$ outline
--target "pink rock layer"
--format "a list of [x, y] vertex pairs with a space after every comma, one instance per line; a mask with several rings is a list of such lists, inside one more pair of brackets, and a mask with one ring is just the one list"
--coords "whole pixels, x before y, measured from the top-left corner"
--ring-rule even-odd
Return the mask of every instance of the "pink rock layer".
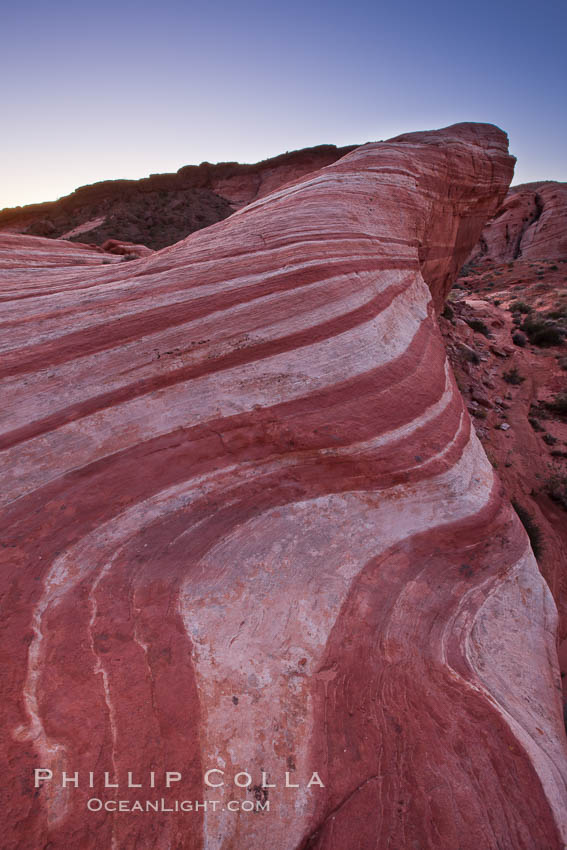
[[478, 244], [470, 255], [470, 261], [477, 263], [483, 261], [499, 263], [515, 260], [567, 259], [567, 183], [545, 182], [519, 185], [512, 188], [495, 216], [484, 228]]
[[[556, 610], [525, 536], [477, 439], [450, 370], [434, 314], [464, 259], [504, 197], [514, 167], [503, 132], [489, 125], [466, 124], [364, 146], [331, 165], [254, 202], [218, 224], [147, 258], [96, 269], [9, 269], [1, 271], [4, 322], [2, 372], [3, 407], [2, 570], [5, 737], [3, 843], [4, 848], [351, 848], [471, 850], [563, 847], [566, 830], [566, 758], [555, 643]], [[220, 801], [218, 810], [141, 814], [86, 810], [88, 799]], [[229, 800], [267, 801], [271, 811], [227, 811]], [[226, 771], [223, 788], [207, 788], [203, 774], [212, 767]], [[55, 781], [34, 788], [35, 767], [53, 770]], [[162, 785], [164, 770], [182, 772], [182, 782], [168, 790]], [[62, 771], [79, 773], [79, 788], [59, 786]], [[235, 788], [231, 777], [246, 769], [252, 787]], [[120, 790], [100, 788], [105, 770]], [[126, 789], [128, 770], [144, 789]], [[315, 770], [325, 786], [307, 786]], [[158, 789], [148, 788], [150, 771], [158, 776]]]
[[[39, 237], [0, 232], [0, 269], [27, 271], [24, 278], [19, 274], [14, 278], [20, 294], [27, 288], [36, 268], [38, 275], [45, 275], [44, 269], [51, 268], [73, 267], [73, 276], [77, 274], [77, 265], [98, 265], [115, 261], [105, 257], [101, 249], [94, 246]], [[6, 280], [3, 280], [1, 297], [6, 295]], [[15, 273], [11, 270], [8, 274], [8, 280]], [[148, 249], [144, 249], [148, 254], [152, 252]]]

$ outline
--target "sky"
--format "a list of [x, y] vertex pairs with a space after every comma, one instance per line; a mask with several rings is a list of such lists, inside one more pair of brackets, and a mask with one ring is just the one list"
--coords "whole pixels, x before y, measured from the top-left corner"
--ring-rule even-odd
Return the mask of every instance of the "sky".
[[511, 152], [518, 157], [514, 183], [543, 179], [567, 180], [567, 3], [550, 1], [446, 0], [328, 0], [272, 2], [268, 0], [165, 0], [134, 3], [116, 0], [88, 4], [63, 0], [24, 0], [4, 6], [0, 36], [0, 208], [55, 199], [85, 184], [107, 179], [136, 178], [177, 169], [186, 164], [225, 161], [254, 162], [282, 152], [325, 143], [344, 145], [384, 139], [406, 131], [437, 128], [461, 121], [493, 122], [509, 132]]

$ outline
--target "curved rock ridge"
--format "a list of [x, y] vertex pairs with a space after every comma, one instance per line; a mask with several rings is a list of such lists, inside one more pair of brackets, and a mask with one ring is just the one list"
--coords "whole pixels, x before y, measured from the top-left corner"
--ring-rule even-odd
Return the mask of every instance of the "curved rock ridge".
[[[101, 250], [88, 245], [38, 237], [0, 232], [0, 269], [25, 269], [33, 274], [34, 269], [40, 270], [50, 267], [74, 267], [82, 265], [98, 265], [115, 261], [108, 259]], [[28, 281], [23, 281], [18, 274], [18, 284], [24, 287]], [[5, 281], [1, 293], [5, 294]], [[76, 267], [73, 272], [76, 276]]]
[[[434, 311], [506, 190], [514, 168], [504, 133], [491, 125], [464, 124], [360, 147], [336, 162], [245, 207], [226, 220], [150, 257], [99, 268], [28, 270], [20, 259], [0, 273], [3, 300], [2, 435], [3, 618], [6, 754], [5, 758], [4, 848], [326, 848], [375, 848], [463, 850], [563, 847], [566, 831], [566, 758], [555, 643], [556, 610], [522, 529], [476, 437], [446, 359]], [[162, 801], [172, 812], [87, 811], [88, 800]], [[270, 804], [270, 811], [228, 811], [230, 801]], [[207, 787], [204, 774], [212, 768], [224, 771], [224, 786]], [[33, 768], [51, 770], [54, 778], [34, 789]], [[189, 814], [174, 810], [178, 800], [208, 803]], [[164, 787], [164, 771], [183, 774], [171, 788]], [[232, 778], [246, 770], [251, 787], [239, 788]], [[61, 788], [61, 771], [78, 781]]]
[[470, 255], [469, 262], [476, 263], [483, 261], [497, 263], [515, 260], [567, 259], [567, 183], [548, 182], [523, 184], [511, 188], [504, 202], [494, 218], [484, 228], [478, 244]]

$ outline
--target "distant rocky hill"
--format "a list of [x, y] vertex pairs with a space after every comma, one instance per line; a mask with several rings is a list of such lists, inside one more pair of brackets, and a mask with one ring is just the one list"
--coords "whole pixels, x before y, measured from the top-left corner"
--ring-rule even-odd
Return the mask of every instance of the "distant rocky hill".
[[0, 210], [0, 231], [71, 240], [100, 245], [110, 239], [142, 244], [154, 249], [159, 249], [179, 241], [191, 233], [226, 218], [238, 208], [272, 191], [285, 183], [330, 164], [352, 150], [355, 146], [338, 148], [333, 145], [323, 145], [287, 153], [252, 165], [233, 162], [184, 166], [177, 173], [155, 174], [141, 180], [112, 180], [81, 187], [71, 194], [56, 201]]
[[500, 209], [495, 216], [485, 227], [482, 234], [469, 259], [474, 264], [481, 262], [498, 263], [516, 260], [567, 259], [567, 183], [544, 181], [515, 186], [510, 189]]
[[[160, 249], [181, 240], [191, 233], [225, 219], [237, 209], [273, 191], [282, 185], [332, 163], [355, 148], [350, 146], [322, 145], [282, 154], [254, 164], [243, 164], [232, 162], [184, 166], [175, 173], [154, 174], [139, 180], [109, 180], [82, 187], [56, 201], [0, 210], [0, 231], [63, 239], [100, 246], [110, 239]], [[494, 218], [487, 225], [466, 263], [471, 265], [499, 263], [520, 259], [567, 259], [567, 183], [541, 181], [512, 187]]]

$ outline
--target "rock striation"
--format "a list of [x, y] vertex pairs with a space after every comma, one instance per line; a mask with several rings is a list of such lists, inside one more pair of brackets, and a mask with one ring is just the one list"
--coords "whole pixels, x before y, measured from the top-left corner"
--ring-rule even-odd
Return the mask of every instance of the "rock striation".
[[517, 260], [500, 264], [482, 264], [458, 279], [440, 322], [449, 358], [478, 435], [498, 473], [506, 492], [531, 537], [538, 565], [552, 592], [559, 614], [558, 649], [565, 703], [567, 707], [567, 575], [565, 555], [567, 551], [567, 410], [565, 403], [567, 384], [567, 290], [565, 286], [566, 260], [540, 260], [536, 263]]
[[486, 226], [469, 259], [470, 263], [476, 264], [480, 262], [499, 263], [517, 260], [567, 259], [567, 184], [550, 181], [519, 185], [512, 188], [495, 216]]
[[[6, 731], [4, 848], [34, 848], [348, 848], [413, 848], [562, 848], [567, 834], [566, 756], [555, 642], [556, 610], [525, 533], [478, 441], [447, 361], [435, 315], [457, 271], [505, 195], [514, 168], [503, 132], [490, 125], [463, 124], [360, 147], [337, 161], [244, 207], [225, 220], [149, 257], [118, 264], [30, 273], [19, 257], [0, 273], [4, 316], [2, 389], [6, 412], [2, 432], [2, 628]], [[157, 798], [173, 810], [148, 814], [87, 809], [89, 799], [139, 801]], [[175, 811], [175, 800], [219, 802], [218, 810]], [[230, 801], [270, 804], [270, 811], [228, 811]], [[223, 770], [224, 786], [208, 788], [203, 777], [209, 769]], [[54, 780], [33, 787], [35, 767], [52, 771]], [[183, 779], [165, 788], [164, 771], [179, 771]], [[252, 778], [247, 789], [233, 781], [244, 770]], [[78, 779], [62, 789], [61, 771]], [[102, 788], [104, 774], [120, 790]], [[324, 785], [308, 783], [315, 771]]]
[[[46, 268], [74, 267], [73, 275], [77, 274], [77, 266], [86, 265], [99, 265], [119, 260], [116, 258], [108, 258], [103, 250], [84, 244], [16, 234], [0, 232], [0, 268], [14, 270], [7, 275], [16, 273], [19, 291], [27, 289], [32, 279], [30, 274], [26, 274], [24, 279], [16, 270], [25, 270], [29, 272], [37, 268], [37, 275], [43, 275]], [[143, 250], [151, 254], [148, 248]]]

